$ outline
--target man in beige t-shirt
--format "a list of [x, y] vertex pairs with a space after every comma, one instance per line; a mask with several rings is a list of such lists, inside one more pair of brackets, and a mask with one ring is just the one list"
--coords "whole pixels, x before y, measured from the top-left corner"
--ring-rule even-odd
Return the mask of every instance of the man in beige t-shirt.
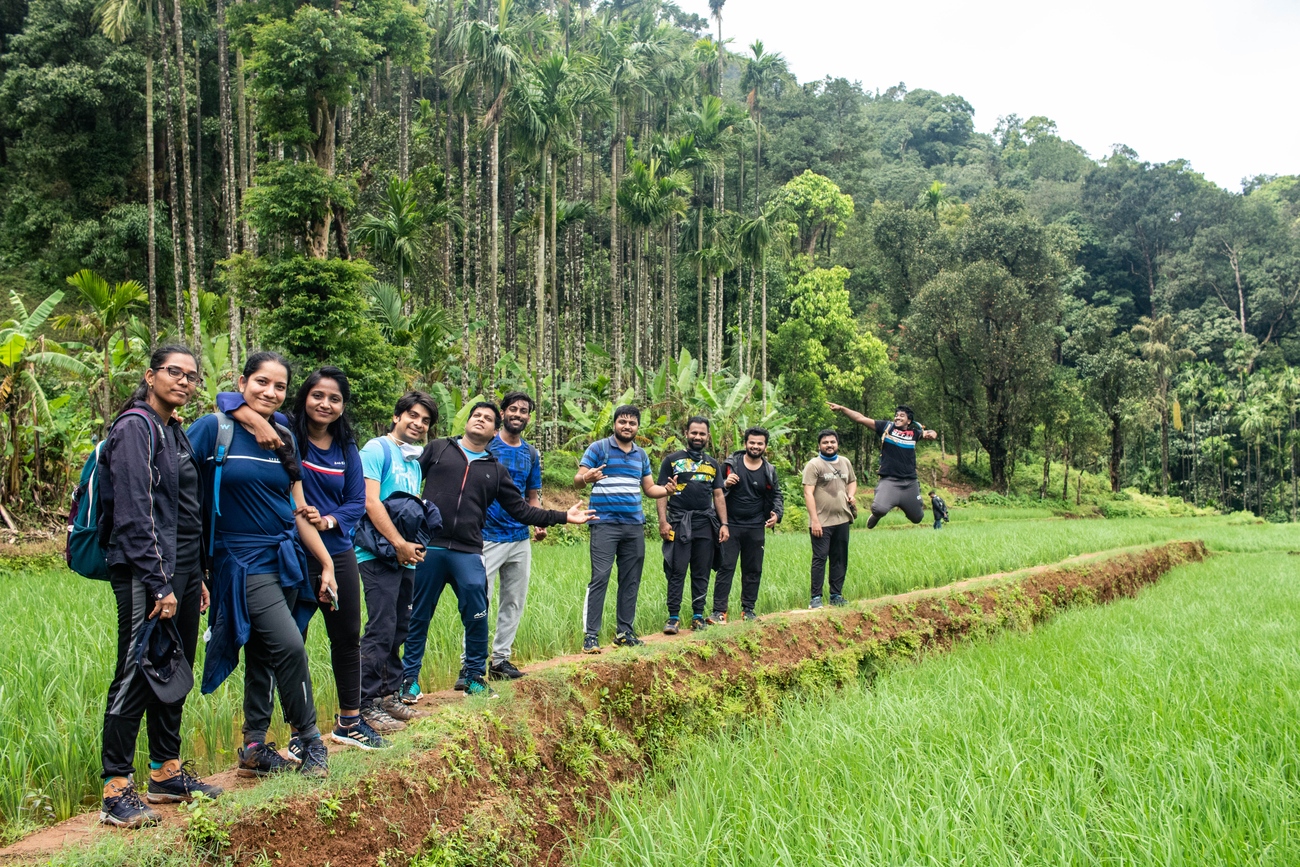
[[809, 528], [812, 547], [810, 608], [822, 608], [822, 591], [828, 558], [830, 562], [830, 604], [838, 606], [846, 604], [842, 594], [847, 568], [849, 532], [857, 511], [855, 501], [857, 482], [853, 468], [848, 458], [838, 455], [838, 434], [830, 429], [818, 433], [818, 454], [804, 468], [802, 478], [805, 504], [809, 515]]

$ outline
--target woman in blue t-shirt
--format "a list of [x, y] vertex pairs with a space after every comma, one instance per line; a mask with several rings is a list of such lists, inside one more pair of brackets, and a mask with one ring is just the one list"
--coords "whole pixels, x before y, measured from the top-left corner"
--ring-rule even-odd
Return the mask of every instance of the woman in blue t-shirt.
[[[244, 715], [244, 748], [239, 751], [239, 776], [261, 776], [293, 767], [266, 739], [277, 689], [285, 718], [302, 740], [301, 772], [322, 777], [327, 771], [327, 752], [318, 729], [302, 629], [314, 609], [304, 545], [321, 565], [319, 602], [330, 607], [337, 591], [332, 560], [315, 526], [306, 517], [299, 459], [289, 444], [274, 452], [261, 448], [254, 436], [230, 420], [229, 448], [218, 456], [219, 419], [214, 413], [196, 420], [187, 432], [196, 455], [203, 457], [205, 474], [205, 510], [210, 521], [211, 587], [210, 632], [202, 683], [203, 694], [212, 693], [237, 666], [240, 646], [245, 654]], [[246, 404], [264, 418], [270, 418], [283, 402], [289, 385], [289, 362], [273, 352], [252, 353], [237, 384]]]
[[[387, 743], [360, 715], [361, 692], [360, 655], [361, 603], [360, 576], [352, 536], [365, 511], [366, 490], [364, 474], [347, 408], [351, 397], [349, 379], [339, 367], [325, 366], [309, 375], [297, 391], [290, 416], [275, 415], [292, 429], [302, 467], [304, 502], [300, 513], [317, 529], [332, 560], [338, 595], [334, 607], [321, 610], [331, 647], [331, 661], [339, 702], [338, 718], [330, 736], [334, 742], [370, 749], [387, 747]], [[274, 426], [251, 408], [239, 393], [218, 394], [218, 409], [226, 412], [264, 445], [274, 445], [281, 440]], [[321, 563], [309, 555], [308, 568], [314, 594], [320, 592]], [[301, 740], [295, 732], [288, 747], [290, 755], [301, 758]]]

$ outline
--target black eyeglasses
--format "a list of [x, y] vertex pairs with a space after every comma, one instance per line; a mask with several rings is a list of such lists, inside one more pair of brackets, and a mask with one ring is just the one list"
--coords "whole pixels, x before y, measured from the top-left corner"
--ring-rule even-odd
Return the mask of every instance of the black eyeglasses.
[[197, 384], [201, 378], [200, 374], [196, 372], [188, 372], [176, 366], [169, 365], [153, 369], [156, 371], [165, 371], [172, 379], [180, 379], [183, 377], [189, 384]]

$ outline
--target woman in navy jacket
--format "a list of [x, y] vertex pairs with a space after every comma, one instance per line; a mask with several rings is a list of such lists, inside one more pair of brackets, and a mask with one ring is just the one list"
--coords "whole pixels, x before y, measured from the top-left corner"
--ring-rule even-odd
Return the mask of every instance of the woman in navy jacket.
[[[273, 710], [273, 693], [278, 691], [283, 715], [302, 739], [301, 772], [318, 776], [327, 774], [328, 755], [318, 729], [302, 629], [315, 609], [304, 546], [321, 565], [319, 601], [329, 607], [337, 591], [332, 561], [315, 527], [304, 517], [301, 469], [297, 455], [288, 447], [272, 452], [260, 447], [254, 437], [231, 420], [229, 452], [217, 456], [220, 422], [214, 414], [196, 420], [188, 431], [197, 454], [205, 456], [206, 505], [212, 518], [211, 614], [202, 685], [203, 694], [212, 693], [237, 666], [241, 647], [244, 652], [244, 748], [240, 750], [238, 774], [257, 777], [291, 767], [266, 738]], [[289, 384], [289, 362], [272, 352], [250, 354], [238, 385], [249, 407], [268, 419], [283, 403]]]
[[[331, 734], [332, 741], [365, 749], [384, 748], [387, 742], [360, 716], [361, 686], [360, 661], [361, 597], [359, 569], [351, 538], [365, 511], [365, 478], [347, 409], [351, 396], [347, 375], [338, 367], [326, 366], [310, 374], [297, 391], [291, 415], [282, 421], [292, 428], [303, 470], [303, 516], [316, 528], [332, 560], [337, 587], [337, 605], [322, 610], [331, 649], [331, 660], [339, 702], [338, 718]], [[274, 426], [250, 407], [239, 393], [218, 394], [217, 408], [229, 414], [263, 445], [278, 447], [280, 438]], [[321, 564], [313, 557], [307, 559], [314, 592], [319, 594]], [[295, 734], [288, 747], [291, 754], [301, 759], [301, 739]]]
[[100, 455], [100, 530], [118, 613], [118, 649], [115, 675], [109, 689], [104, 721], [102, 752], [104, 788], [100, 822], [132, 829], [157, 822], [157, 815], [141, 800], [132, 782], [136, 740], [142, 718], [147, 714], [151, 771], [145, 796], [152, 803], [189, 801], [196, 792], [215, 797], [222, 791], [195, 778], [191, 765], [180, 763], [182, 703], [163, 704], [135, 664], [138, 638], [147, 619], [174, 619], [188, 663], [194, 663], [200, 614], [207, 608], [208, 594], [203, 582], [201, 480], [194, 452], [174, 412], [189, 402], [200, 374], [190, 349], [168, 345], [154, 351], [142, 380], [113, 423]]

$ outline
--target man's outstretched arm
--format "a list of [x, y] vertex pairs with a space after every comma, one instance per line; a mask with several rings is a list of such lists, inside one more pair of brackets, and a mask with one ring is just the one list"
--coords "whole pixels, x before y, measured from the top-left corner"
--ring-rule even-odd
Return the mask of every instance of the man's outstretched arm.
[[876, 424], [874, 420], [856, 411], [844, 406], [832, 402], [828, 402], [829, 408], [833, 411], [842, 413], [849, 419], [854, 422], [868, 427], [874, 428]]

